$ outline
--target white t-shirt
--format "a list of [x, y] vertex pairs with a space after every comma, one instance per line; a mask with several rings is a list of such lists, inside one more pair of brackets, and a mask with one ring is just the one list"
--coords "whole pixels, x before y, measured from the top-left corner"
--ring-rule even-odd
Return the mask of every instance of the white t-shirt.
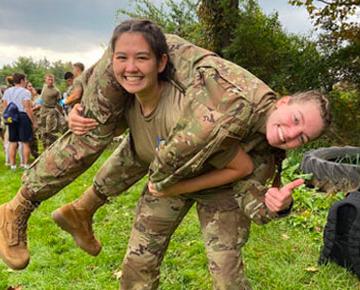
[[31, 101], [31, 92], [22, 87], [12, 87], [7, 89], [6, 89], [4, 93], [3, 100], [6, 100], [8, 104], [12, 102], [17, 105], [18, 108], [20, 112], [25, 112], [23, 101], [29, 100]]

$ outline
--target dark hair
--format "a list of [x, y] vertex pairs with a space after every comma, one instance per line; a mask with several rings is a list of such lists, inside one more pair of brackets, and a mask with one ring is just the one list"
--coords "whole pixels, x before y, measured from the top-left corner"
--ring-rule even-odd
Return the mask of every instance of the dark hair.
[[74, 62], [73, 67], [77, 67], [78, 68], [83, 72], [85, 68], [84, 64], [79, 62], [76, 63], [75, 64]]
[[131, 19], [125, 21], [120, 24], [114, 29], [110, 44], [113, 53], [115, 48], [115, 44], [117, 40], [123, 33], [130, 32], [134, 32], [141, 33], [151, 48], [154, 53], [158, 64], [165, 53], [168, 57], [168, 61], [165, 68], [158, 76], [159, 80], [169, 81], [172, 77], [174, 73], [173, 65], [170, 60], [169, 53], [169, 49], [166, 40], [165, 36], [159, 27], [154, 23], [149, 20], [135, 19]]
[[26, 78], [27, 77], [23, 74], [19, 73], [15, 73], [11, 76], [13, 77], [13, 83], [16, 84], [20, 84], [22, 80], [25, 80]]
[[68, 71], [69, 72], [65, 72], [64, 77], [65, 81], [66, 80], [74, 78], [74, 77], [73, 73]]
[[299, 92], [294, 94], [290, 99], [290, 103], [293, 102], [300, 103], [309, 102], [311, 101], [316, 103], [319, 107], [321, 117], [323, 121], [324, 129], [328, 127], [331, 123], [332, 117], [330, 108], [330, 104], [328, 99], [325, 95], [320, 92], [316, 90], [309, 90], [311, 91]]

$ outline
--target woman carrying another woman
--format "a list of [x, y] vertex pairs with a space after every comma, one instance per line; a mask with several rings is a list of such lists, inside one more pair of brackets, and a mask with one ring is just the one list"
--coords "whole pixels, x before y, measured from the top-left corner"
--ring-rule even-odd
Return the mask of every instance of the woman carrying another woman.
[[[282, 188], [273, 188], [267, 192], [263, 185], [274, 173], [274, 147], [283, 149], [297, 147], [319, 136], [327, 124], [328, 114], [325, 97], [313, 92], [277, 99], [274, 93], [262, 82], [245, 70], [222, 59], [175, 36], [169, 36], [166, 41], [171, 44], [171, 57], [177, 69], [176, 81], [165, 77], [164, 73], [169, 62], [165, 40], [158, 27], [146, 20], [129, 20], [115, 28], [110, 48], [102, 59], [84, 74], [84, 94], [82, 102], [85, 115], [96, 119], [98, 127], [82, 136], [67, 133], [41, 156], [24, 178], [24, 184], [14, 199], [0, 208], [0, 224], [26, 224], [31, 213], [40, 202], [50, 197], [72, 180], [94, 161], [112, 137], [119, 124], [127, 124], [121, 119], [124, 115], [130, 129], [130, 135], [118, 148], [96, 176], [94, 183], [79, 200], [56, 211], [54, 217], [59, 225], [72, 234], [80, 247], [95, 256], [101, 248], [91, 232], [92, 214], [104, 203], [109, 195], [119, 194], [145, 175], [155, 155], [159, 157], [164, 151], [170, 159], [177, 156], [180, 149], [193, 144], [198, 154], [183, 155], [186, 164], [176, 163], [172, 165], [192, 169], [179, 174], [181, 181], [165, 188], [162, 193], [157, 187], [151, 189], [155, 195], [175, 195], [160, 198], [151, 194], [145, 189], [139, 203], [136, 218], [123, 268], [122, 289], [155, 289], [159, 282], [159, 267], [172, 234], [193, 203], [197, 203], [197, 208], [206, 245], [211, 273], [214, 279], [215, 289], [233, 289], [250, 288], [243, 273], [240, 249], [247, 239], [251, 217], [258, 222], [266, 222], [287, 212], [291, 203], [291, 190], [302, 182], [296, 181]], [[26, 244], [26, 227], [0, 227], [0, 256], [12, 268], [24, 268], [30, 260]], [[194, 82], [185, 82], [189, 50], [196, 65], [189, 74], [199, 76]], [[253, 168], [251, 161], [240, 147], [249, 153], [255, 166], [254, 173], [245, 180], [237, 184], [235, 193], [230, 183], [251, 172]], [[174, 143], [186, 146], [175, 147], [172, 152], [168, 146]], [[201, 144], [209, 140], [211, 147]], [[182, 182], [193, 187], [178, 186]], [[175, 171], [169, 171], [168, 176], [173, 175]], [[236, 134], [243, 126], [242, 133]]]

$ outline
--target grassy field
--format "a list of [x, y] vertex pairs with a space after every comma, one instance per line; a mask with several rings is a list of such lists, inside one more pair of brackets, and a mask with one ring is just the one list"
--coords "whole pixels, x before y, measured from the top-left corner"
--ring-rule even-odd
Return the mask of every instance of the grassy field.
[[[9, 269], [1, 262], [0, 267], [0, 290], [12, 287], [20, 289], [51, 289], [62, 290], [119, 289], [118, 277], [121, 272], [121, 263], [125, 253], [137, 199], [144, 183], [143, 181], [99, 210], [95, 217], [95, 230], [98, 238], [102, 241], [103, 249], [100, 255], [95, 258], [86, 254], [75, 246], [70, 236], [56, 227], [50, 216], [52, 211], [65, 203], [75, 199], [89, 186], [96, 171], [110, 153], [105, 152], [98, 162], [75, 182], [41, 205], [31, 217], [28, 230], [31, 255], [30, 265], [25, 270], [16, 272]], [[324, 224], [328, 206], [333, 200], [301, 188], [296, 194], [296, 212], [290, 217], [262, 226], [253, 225], [250, 239], [243, 252], [247, 274], [252, 283], [254, 289], [262, 290], [267, 289], [297, 289], [330, 289], [360, 289], [360, 284], [356, 277], [336, 265], [318, 266], [317, 261], [321, 244], [321, 231]], [[211, 279], [207, 270], [207, 262], [195, 211], [192, 209], [173, 237], [162, 267], [160, 289], [175, 290], [200, 290], [211, 289]], [[21, 170], [12, 172], [4, 166], [4, 156], [0, 152], [0, 203], [8, 201], [16, 192], [20, 184]], [[291, 176], [295, 166], [287, 166]]]

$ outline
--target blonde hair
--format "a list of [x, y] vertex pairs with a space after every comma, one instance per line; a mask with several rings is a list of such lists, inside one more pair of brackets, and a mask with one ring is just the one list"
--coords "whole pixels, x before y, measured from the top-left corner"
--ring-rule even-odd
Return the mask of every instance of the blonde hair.
[[51, 78], [55, 79], [55, 75], [51, 73], [46, 73], [44, 77], [44, 79], [48, 77], [53, 77]]
[[324, 128], [328, 127], [331, 124], [332, 118], [330, 106], [330, 103], [328, 99], [324, 94], [319, 91], [315, 90], [309, 90], [311, 91], [299, 92], [292, 95], [290, 99], [290, 103], [294, 102], [298, 103], [302, 103], [309, 102], [311, 101], [316, 103], [318, 106], [320, 110], [320, 114], [324, 124]]

